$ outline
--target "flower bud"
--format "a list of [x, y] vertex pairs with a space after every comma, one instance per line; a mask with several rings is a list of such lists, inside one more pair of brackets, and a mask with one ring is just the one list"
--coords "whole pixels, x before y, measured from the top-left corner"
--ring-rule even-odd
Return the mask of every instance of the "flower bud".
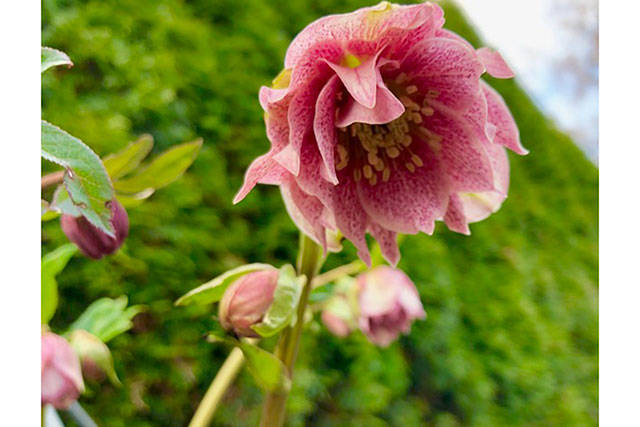
[[250, 327], [261, 322], [265, 314], [273, 301], [274, 295], [278, 280], [279, 272], [274, 269], [268, 269], [247, 274], [238, 279], [227, 288], [219, 305], [219, 318], [222, 325], [227, 331], [232, 331], [237, 335], [243, 337], [259, 337], [259, 335]]
[[84, 385], [82, 377], [79, 358], [66, 340], [62, 337], [50, 332], [45, 332], [41, 338], [41, 401], [43, 405], [50, 404], [59, 409], [66, 409], [69, 405], [75, 401], [84, 390]]
[[412, 320], [425, 318], [426, 314], [424, 310], [417, 291], [413, 283], [402, 271], [386, 266], [380, 266], [358, 276], [360, 314], [359, 315], [359, 326], [371, 342], [382, 347], [386, 347], [402, 333], [409, 333]]
[[91, 258], [99, 259], [116, 251], [121, 246], [128, 234], [129, 230], [129, 223], [126, 211], [122, 205], [114, 198], [111, 203], [111, 212], [112, 216], [111, 223], [114, 229], [115, 237], [111, 237], [92, 224], [83, 216], [75, 217], [65, 213], [61, 217], [61, 226], [63, 231], [70, 241], [76, 244], [85, 255]]
[[80, 359], [82, 369], [82, 373], [85, 378], [96, 381], [102, 381], [106, 375], [113, 384], [120, 384], [114, 369], [112, 356], [107, 345], [94, 335], [85, 330], [79, 329], [72, 332], [69, 339], [70, 344]]
[[350, 277], [344, 277], [336, 283], [333, 294], [324, 305], [321, 317], [324, 324], [331, 333], [339, 337], [345, 337], [351, 333], [356, 327], [358, 306], [357, 295], [357, 285], [355, 280]]

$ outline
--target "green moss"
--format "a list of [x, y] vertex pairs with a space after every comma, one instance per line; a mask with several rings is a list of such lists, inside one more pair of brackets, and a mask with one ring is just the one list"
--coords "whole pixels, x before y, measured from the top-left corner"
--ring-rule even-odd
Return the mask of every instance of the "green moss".
[[[185, 425], [228, 351], [201, 338], [214, 322], [206, 309], [172, 307], [172, 302], [186, 291], [241, 262], [270, 262], [278, 265], [294, 260], [297, 235], [275, 188], [262, 185], [236, 207], [230, 203], [252, 158], [269, 149], [257, 96], [260, 85], [267, 84], [280, 72], [286, 47], [296, 33], [314, 19], [328, 13], [345, 12], [367, 4], [361, 1], [278, 2], [181, 0], [47, 0], [43, 12], [43, 44], [65, 50], [77, 65], [43, 75], [43, 117], [81, 138], [102, 154], [113, 152], [141, 133], [153, 133], [158, 151], [201, 135], [206, 142], [197, 161], [185, 177], [153, 196], [150, 201], [130, 212], [131, 230], [124, 252], [97, 262], [76, 257], [59, 277], [62, 303], [52, 325], [67, 326], [93, 299], [127, 293], [132, 303], [147, 305], [147, 314], [138, 318], [133, 332], [114, 339], [112, 346], [122, 389], [104, 385], [82, 401], [101, 425]], [[471, 227], [472, 237], [457, 235], [440, 225], [433, 236], [409, 236], [403, 241], [401, 265], [418, 285], [429, 318], [415, 324], [411, 334], [385, 351], [372, 346], [359, 334], [340, 341], [321, 329], [304, 336], [294, 390], [289, 403], [290, 425], [595, 425], [597, 421], [598, 172], [570, 140], [545, 118], [514, 80], [489, 80], [510, 106], [530, 156], [510, 155], [512, 173], [510, 195], [499, 213]], [[261, 393], [244, 373], [215, 417], [219, 425], [255, 425], [260, 413]], [[456, 9], [446, 4], [447, 25], [478, 46], [480, 41]], [[45, 252], [66, 241], [55, 220], [42, 227]], [[329, 267], [352, 259], [356, 253], [349, 244], [346, 252], [329, 261]]]

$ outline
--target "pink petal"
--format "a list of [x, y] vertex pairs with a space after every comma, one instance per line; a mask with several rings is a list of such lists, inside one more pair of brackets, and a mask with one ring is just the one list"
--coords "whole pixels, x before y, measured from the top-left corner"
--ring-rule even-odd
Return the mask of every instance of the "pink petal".
[[[418, 27], [426, 22], [433, 14], [438, 12], [432, 4], [427, 3], [409, 6], [399, 6], [384, 2], [375, 6], [363, 8], [347, 14], [331, 15], [321, 18], [308, 25], [294, 38], [287, 51], [285, 59], [285, 67], [291, 68], [297, 65], [308, 49], [320, 42], [334, 41], [343, 42], [356, 40], [369, 41], [376, 41], [393, 29], [399, 29], [410, 30]], [[374, 49], [370, 54], [378, 49]]]
[[322, 89], [315, 104], [315, 117], [313, 123], [314, 132], [319, 151], [324, 164], [325, 175], [332, 184], [337, 184], [338, 182], [335, 171], [335, 165], [334, 152], [337, 141], [336, 118], [336, 99], [339, 92], [342, 88], [342, 84], [337, 76], [333, 76]]
[[466, 219], [462, 201], [457, 194], [452, 194], [450, 197], [449, 204], [444, 220], [449, 229], [453, 231], [467, 235], [469, 235], [470, 231]]
[[402, 62], [401, 69], [407, 73], [412, 84], [416, 85], [420, 93], [425, 93], [433, 92], [435, 100], [454, 109], [462, 111], [466, 109], [477, 95], [479, 90], [479, 79], [483, 71], [483, 65], [478, 59], [474, 51], [463, 44], [452, 39], [434, 38], [422, 42], [413, 47]]
[[508, 148], [518, 154], [524, 155], [528, 153], [527, 149], [523, 147], [520, 141], [519, 132], [518, 128], [509, 110], [502, 97], [490, 86], [482, 81], [481, 86], [487, 101], [489, 121], [496, 127], [494, 142], [502, 145]]
[[259, 100], [260, 104], [264, 111], [269, 111], [271, 104], [275, 104], [285, 98], [289, 91], [288, 89], [275, 89], [265, 86], [261, 86], [259, 93]]
[[[352, 242], [358, 250], [359, 257], [370, 266], [370, 256], [365, 237], [367, 215], [360, 204], [353, 179], [344, 173], [348, 168], [338, 173], [339, 184], [335, 186], [322, 178], [321, 173], [323, 166], [321, 157], [315, 144], [304, 142], [301, 159], [305, 167], [301, 169], [300, 174], [296, 180], [303, 191], [318, 198], [330, 213], [331, 219], [346, 238]], [[327, 224], [326, 215], [322, 220]]]
[[385, 85], [380, 76], [379, 78], [376, 94], [376, 104], [374, 108], [370, 109], [365, 107], [361, 104], [356, 102], [351, 98], [349, 98], [346, 105], [340, 109], [336, 126], [341, 127], [345, 127], [355, 122], [373, 124], [382, 124], [387, 123], [401, 116], [405, 112], [405, 107]]
[[323, 206], [318, 199], [302, 191], [291, 176], [287, 179], [284, 179], [280, 187], [282, 195], [287, 211], [294, 222], [302, 231], [323, 247], [326, 252], [327, 249], [326, 236], [325, 229], [320, 220], [323, 210]]
[[490, 160], [481, 142], [476, 137], [471, 126], [462, 120], [458, 120], [455, 111], [448, 111], [448, 114], [442, 114], [443, 106], [428, 120], [426, 125], [428, 129], [441, 137], [440, 146], [440, 155], [444, 169], [449, 179], [452, 191], [476, 192], [494, 190], [494, 179]]
[[397, 242], [397, 233], [383, 228], [375, 223], [369, 223], [368, 230], [380, 246], [382, 254], [387, 261], [394, 267], [396, 266], [400, 259], [400, 254]]
[[508, 160], [505, 149], [501, 146], [497, 144], [492, 144], [486, 148], [489, 154], [496, 179], [495, 185], [497, 190], [493, 191], [472, 193], [460, 193], [459, 195], [467, 222], [476, 222], [484, 219], [499, 209], [507, 194], [509, 183], [509, 167]]
[[345, 54], [343, 46], [334, 40], [329, 40], [310, 47], [300, 58], [292, 70], [291, 79], [289, 90], [294, 92], [308, 84], [315, 79], [326, 81], [334, 72], [327, 63], [340, 63]]
[[506, 63], [501, 55], [496, 51], [487, 47], [483, 47], [476, 50], [478, 56], [484, 65], [488, 73], [495, 78], [511, 78], [515, 76], [514, 72], [511, 69]]
[[[293, 96], [289, 105], [287, 116], [289, 127], [289, 142], [291, 149], [295, 155], [295, 161], [292, 165], [293, 169], [284, 164], [282, 165], [288, 168], [293, 175], [298, 175], [299, 167], [299, 156], [304, 136], [313, 128], [314, 107], [322, 86], [320, 82], [316, 80], [300, 88]], [[288, 157], [293, 158], [293, 156]]]
[[236, 204], [246, 197], [246, 196], [253, 188], [258, 183], [276, 185], [280, 183], [282, 179], [287, 173], [285, 169], [273, 160], [273, 154], [270, 152], [255, 159], [248, 168], [245, 175], [244, 184], [233, 199], [233, 203]]
[[326, 62], [337, 74], [347, 90], [355, 100], [356, 102], [361, 104], [367, 108], [373, 108], [376, 103], [377, 73], [376, 70], [377, 54], [365, 60], [358, 66], [354, 68], [346, 66], [338, 65], [334, 63]]
[[298, 153], [292, 144], [289, 144], [283, 149], [279, 152], [273, 156], [273, 160], [289, 171], [292, 175], [298, 175], [300, 166], [300, 161]]
[[416, 234], [419, 230], [431, 235], [434, 227], [434, 220], [444, 214], [448, 200], [448, 184], [440, 162], [426, 144], [412, 144], [411, 149], [423, 160], [423, 166], [416, 169], [414, 173], [409, 172], [402, 164], [392, 167], [391, 175], [387, 183], [379, 179], [376, 185], [372, 186], [364, 179], [358, 182], [358, 194], [363, 207], [372, 220], [384, 228], [395, 232]]

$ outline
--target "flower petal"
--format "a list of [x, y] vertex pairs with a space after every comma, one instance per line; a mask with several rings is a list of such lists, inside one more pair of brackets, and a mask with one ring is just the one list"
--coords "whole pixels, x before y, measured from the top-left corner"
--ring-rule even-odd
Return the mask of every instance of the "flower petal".
[[338, 65], [334, 63], [326, 62], [337, 74], [347, 90], [357, 103], [361, 104], [367, 108], [373, 108], [376, 103], [377, 73], [376, 69], [377, 55], [369, 57], [358, 66], [354, 68], [348, 66]]
[[376, 6], [363, 8], [347, 14], [330, 15], [319, 19], [308, 25], [294, 38], [287, 51], [285, 59], [286, 68], [293, 68], [308, 49], [320, 42], [334, 41], [345, 42], [356, 40], [369, 41], [375, 41], [380, 39], [392, 29], [401, 29], [410, 30], [418, 27], [426, 22], [431, 15], [438, 12], [431, 3], [407, 6], [400, 6], [386, 2], [382, 2]]
[[502, 56], [496, 51], [487, 47], [483, 47], [476, 50], [478, 56], [484, 65], [488, 73], [495, 78], [511, 78], [515, 76], [514, 72], [511, 69], [506, 63]]
[[519, 135], [519, 131], [514, 119], [503, 99], [493, 88], [482, 81], [481, 87], [485, 96], [487, 101], [489, 122], [496, 126], [496, 133], [493, 141], [508, 148], [518, 154], [524, 155], [528, 153], [528, 150], [522, 146]]
[[313, 127], [315, 136], [319, 151], [323, 161], [325, 174], [329, 181], [335, 185], [338, 181], [335, 170], [335, 161], [334, 157], [337, 141], [336, 116], [336, 97], [342, 88], [342, 84], [337, 76], [333, 76], [322, 89], [315, 104], [315, 116], [313, 120]]
[[387, 229], [395, 232], [416, 234], [419, 230], [431, 235], [434, 227], [434, 220], [441, 217], [445, 212], [448, 199], [448, 184], [443, 170], [439, 160], [427, 144], [414, 144], [413, 151], [423, 160], [423, 167], [417, 168], [413, 174], [402, 165], [393, 165], [390, 177], [387, 182], [380, 180], [373, 187], [365, 179], [358, 182], [358, 195], [364, 209], [374, 222]]
[[286, 176], [287, 172], [284, 168], [273, 159], [273, 154], [269, 152], [255, 159], [248, 168], [245, 175], [244, 184], [235, 196], [232, 203], [236, 204], [239, 203], [253, 188], [257, 183], [276, 185], [280, 184], [284, 176]]
[[382, 76], [379, 76], [377, 86], [376, 99], [376, 103], [375, 107], [371, 109], [366, 107], [350, 98], [344, 107], [339, 110], [336, 126], [341, 127], [345, 127], [355, 122], [373, 124], [382, 124], [387, 123], [401, 116], [405, 110], [404, 106], [386, 86], [382, 80]]
[[445, 215], [444, 220], [449, 229], [453, 231], [467, 235], [469, 235], [470, 231], [466, 219], [462, 201], [457, 194], [452, 194], [450, 197], [449, 204]]
[[383, 228], [377, 224], [372, 222], [368, 225], [368, 230], [378, 243], [380, 247], [383, 256], [392, 266], [396, 266], [400, 259], [400, 254], [397, 242], [397, 233]]
[[293, 178], [289, 175], [280, 186], [282, 195], [287, 211], [294, 222], [302, 231], [323, 247], [326, 252], [327, 249], [326, 234], [325, 229], [320, 220], [323, 210], [323, 206], [318, 199], [302, 191]]
[[494, 179], [490, 160], [482, 143], [476, 138], [471, 126], [462, 120], [458, 120], [455, 112], [449, 110], [447, 115], [443, 113], [444, 107], [437, 110], [428, 120], [426, 127], [441, 138], [440, 147], [440, 155], [444, 169], [449, 178], [452, 190], [468, 192], [489, 191], [494, 189]]

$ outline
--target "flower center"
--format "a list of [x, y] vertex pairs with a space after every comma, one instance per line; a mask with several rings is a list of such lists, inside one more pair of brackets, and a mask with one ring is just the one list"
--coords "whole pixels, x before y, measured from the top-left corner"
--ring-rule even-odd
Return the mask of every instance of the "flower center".
[[401, 86], [407, 79], [406, 74], [402, 73], [388, 86], [405, 106], [405, 112], [398, 118], [388, 123], [374, 125], [363, 123], [354, 123], [344, 128], [340, 128], [341, 133], [337, 147], [337, 161], [335, 166], [338, 171], [351, 165], [354, 180], [359, 181], [364, 178], [373, 186], [380, 180], [387, 182], [390, 178], [392, 171], [404, 167], [411, 173], [424, 165], [422, 158], [412, 151], [411, 147], [414, 142], [426, 142], [435, 149], [439, 142], [439, 137], [425, 127], [423, 118], [433, 115], [434, 111], [428, 104], [428, 100], [437, 97], [436, 91], [430, 91], [418, 103], [414, 99], [419, 97], [418, 88], [414, 85]]

